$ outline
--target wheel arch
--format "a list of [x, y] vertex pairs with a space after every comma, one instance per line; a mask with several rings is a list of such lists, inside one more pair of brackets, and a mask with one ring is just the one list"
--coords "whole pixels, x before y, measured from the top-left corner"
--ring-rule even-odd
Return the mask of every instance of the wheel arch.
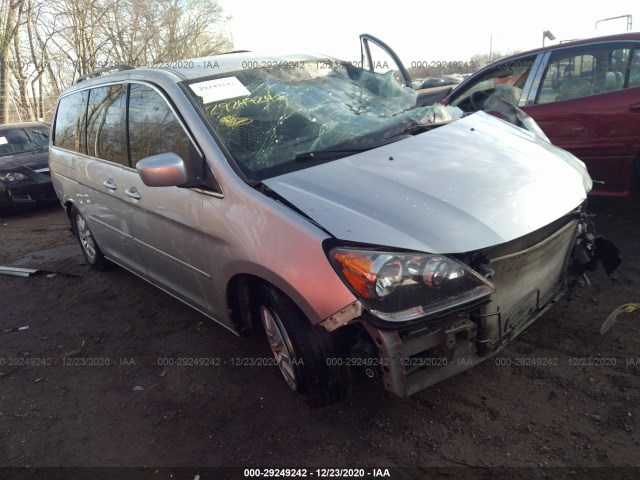
[[73, 222], [71, 216], [72, 212], [72, 208], [75, 208], [79, 210], [76, 204], [71, 199], [67, 198], [62, 203], [63, 208], [71, 225], [72, 229], [73, 228]]
[[231, 321], [238, 334], [242, 336], [247, 336], [252, 334], [258, 325], [259, 321], [257, 314], [257, 310], [261, 287], [264, 285], [275, 288], [288, 298], [304, 315], [311, 325], [313, 323], [309, 318], [307, 311], [311, 309], [310, 305], [306, 304], [306, 309], [301, 306], [300, 302], [288, 293], [294, 289], [282, 279], [278, 277], [279, 281], [271, 281], [260, 275], [249, 273], [237, 273], [227, 281], [226, 292], [226, 299], [227, 307]]
[[[230, 306], [230, 314], [241, 335], [249, 335], [259, 324], [264, 329], [281, 374], [285, 377], [290, 388], [304, 398], [309, 405], [320, 407], [336, 402], [347, 396], [350, 389], [350, 372], [346, 364], [338, 362], [332, 364], [327, 361], [333, 358], [344, 357], [348, 351], [351, 330], [329, 331], [310, 322], [304, 312], [288, 294], [271, 282], [258, 276], [247, 274], [239, 274], [230, 279], [227, 293]], [[274, 328], [268, 328], [265, 318], [270, 318]], [[280, 341], [272, 342], [273, 337], [278, 337]], [[294, 359], [292, 364], [285, 359]], [[280, 353], [284, 350], [288, 351], [286, 355]], [[267, 317], [259, 317], [267, 312]], [[280, 332], [275, 336], [272, 332]]]
[[[355, 300], [353, 294], [339, 278], [324, 255], [310, 258], [296, 258], [283, 260], [278, 257], [253, 255], [249, 258], [235, 260], [222, 267], [221, 276], [224, 280], [224, 289], [218, 299], [227, 310], [227, 314], [233, 325], [251, 329], [247, 319], [247, 312], [242, 310], [240, 302], [247, 303], [247, 299], [255, 299], [256, 291], [255, 287], [261, 283], [265, 283], [278, 289], [292, 301], [312, 325], [316, 325], [351, 305]], [[305, 257], [298, 250], [299, 255]]]
[[226, 288], [226, 302], [230, 320], [238, 334], [242, 336], [249, 336], [255, 331], [257, 324], [255, 300], [256, 293], [261, 285], [265, 280], [254, 275], [248, 274], [237, 274], [228, 281]]

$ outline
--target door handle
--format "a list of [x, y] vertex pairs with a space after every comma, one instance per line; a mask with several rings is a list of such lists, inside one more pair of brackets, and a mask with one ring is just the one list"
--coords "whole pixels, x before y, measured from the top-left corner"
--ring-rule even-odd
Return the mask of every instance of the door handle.
[[134, 199], [138, 200], [142, 197], [136, 188], [136, 187], [133, 186], [125, 190], [125, 194], [130, 197]]
[[630, 105], [629, 110], [632, 112], [640, 112], [640, 103], [638, 103]]
[[110, 178], [102, 183], [105, 187], [111, 190], [115, 190], [117, 189], [117, 185], [114, 183], [113, 179]]

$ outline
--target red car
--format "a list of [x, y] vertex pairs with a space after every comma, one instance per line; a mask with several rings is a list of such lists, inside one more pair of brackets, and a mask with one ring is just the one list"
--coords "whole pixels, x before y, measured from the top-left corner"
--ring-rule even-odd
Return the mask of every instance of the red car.
[[640, 190], [640, 33], [628, 33], [560, 44], [521, 53], [500, 59], [476, 72], [452, 90], [444, 99], [444, 103], [458, 107], [467, 112], [481, 109], [484, 101], [499, 84], [510, 84], [520, 89], [519, 107], [535, 120], [553, 143], [571, 152], [584, 161], [594, 182], [593, 195], [627, 196], [633, 188]]

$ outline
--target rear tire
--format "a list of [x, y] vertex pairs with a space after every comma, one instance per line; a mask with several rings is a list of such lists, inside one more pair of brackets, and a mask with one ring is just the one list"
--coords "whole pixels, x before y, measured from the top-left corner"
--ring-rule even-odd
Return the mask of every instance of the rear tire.
[[76, 208], [72, 206], [70, 213], [73, 231], [81, 247], [84, 257], [89, 265], [96, 270], [101, 271], [108, 269], [111, 264], [104, 256], [94, 238], [85, 219], [82, 215]]
[[298, 307], [285, 295], [274, 287], [264, 285], [262, 289], [258, 310], [259, 317], [264, 327], [268, 341], [282, 375], [290, 388], [303, 396], [309, 405], [319, 407], [335, 403], [348, 395], [350, 381], [348, 368], [343, 363], [343, 343], [337, 331], [330, 333], [321, 327], [312, 325]]

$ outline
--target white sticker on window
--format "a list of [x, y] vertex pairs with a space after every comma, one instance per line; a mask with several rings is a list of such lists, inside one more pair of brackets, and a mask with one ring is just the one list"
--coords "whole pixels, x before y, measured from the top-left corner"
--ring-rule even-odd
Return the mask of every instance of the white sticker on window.
[[196, 95], [200, 96], [205, 104], [221, 100], [250, 95], [252, 93], [235, 77], [229, 77], [205, 81], [189, 85]]
[[0, 136], [0, 145], [3, 145], [8, 143], [8, 142], [4, 136]]

